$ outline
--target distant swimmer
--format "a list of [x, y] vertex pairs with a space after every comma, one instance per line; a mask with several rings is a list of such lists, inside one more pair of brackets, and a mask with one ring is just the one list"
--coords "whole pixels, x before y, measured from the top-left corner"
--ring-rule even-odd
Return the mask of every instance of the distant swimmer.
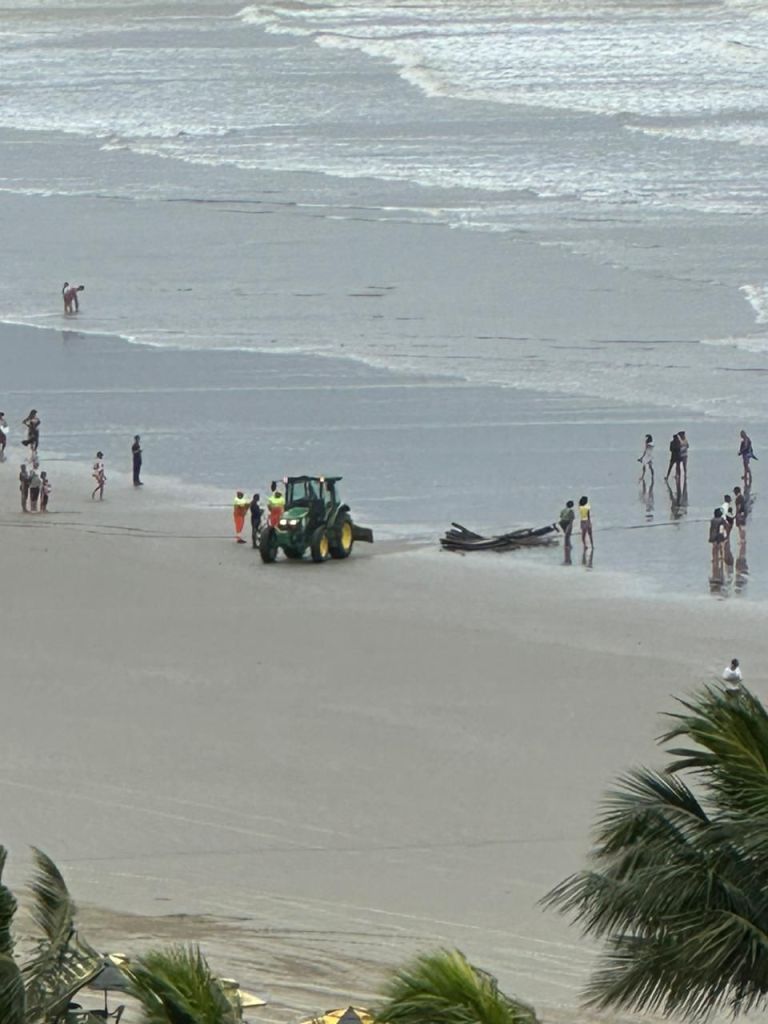
[[79, 311], [79, 306], [78, 293], [84, 291], [84, 285], [71, 285], [66, 281], [62, 288], [62, 293], [64, 305], [64, 314], [71, 314]]

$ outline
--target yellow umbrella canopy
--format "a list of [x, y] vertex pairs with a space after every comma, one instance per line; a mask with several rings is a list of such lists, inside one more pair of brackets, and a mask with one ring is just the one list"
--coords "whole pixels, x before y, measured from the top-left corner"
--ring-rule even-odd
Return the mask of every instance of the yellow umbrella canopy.
[[373, 1024], [374, 1020], [372, 1015], [367, 1009], [351, 1006], [347, 1006], [349, 1007], [326, 1011], [323, 1015], [301, 1022], [301, 1024]]

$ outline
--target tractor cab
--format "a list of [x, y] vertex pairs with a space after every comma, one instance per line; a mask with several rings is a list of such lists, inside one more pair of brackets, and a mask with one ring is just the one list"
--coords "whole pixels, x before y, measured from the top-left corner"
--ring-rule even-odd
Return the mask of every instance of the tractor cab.
[[329, 512], [338, 506], [335, 484], [342, 478], [338, 477], [331, 478], [302, 476], [285, 478], [285, 507], [284, 518], [287, 524], [302, 518], [309, 527], [317, 526], [325, 522]]

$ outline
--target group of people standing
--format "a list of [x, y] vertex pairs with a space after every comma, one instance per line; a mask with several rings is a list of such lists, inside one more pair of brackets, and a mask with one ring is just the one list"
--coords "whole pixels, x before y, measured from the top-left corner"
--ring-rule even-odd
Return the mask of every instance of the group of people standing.
[[[242, 544], [246, 543], [243, 532], [247, 515], [250, 511], [250, 516], [253, 546], [256, 546], [263, 519], [264, 511], [261, 506], [261, 493], [254, 493], [251, 499], [247, 498], [242, 490], [237, 490], [233, 504], [233, 514], [235, 537], [235, 541]], [[267, 501], [267, 521], [270, 526], [277, 526], [285, 510], [285, 498], [278, 485], [277, 481], [272, 480], [270, 484], [270, 491]]]
[[[32, 409], [21, 422], [26, 429], [26, 436], [21, 442], [28, 450], [28, 456], [20, 466], [19, 483], [22, 512], [47, 512], [52, 488], [47, 472], [40, 471], [39, 454], [41, 421], [36, 409]], [[103, 451], [97, 451], [91, 474], [95, 483], [91, 496], [92, 500], [103, 500], [107, 480]], [[141, 476], [143, 457], [140, 435], [134, 435], [133, 443], [131, 448], [133, 483], [136, 488], [144, 485]], [[0, 413], [0, 461], [4, 461], [10, 431], [4, 411]]]
[[582, 544], [585, 550], [589, 547], [591, 551], [594, 547], [591, 513], [591, 507], [588, 496], [582, 496], [579, 501], [578, 508], [574, 510], [574, 503], [571, 499], [567, 501], [565, 507], [560, 511], [559, 524], [564, 536], [564, 543], [567, 551], [571, 546], [571, 538], [575, 519], [578, 512]]

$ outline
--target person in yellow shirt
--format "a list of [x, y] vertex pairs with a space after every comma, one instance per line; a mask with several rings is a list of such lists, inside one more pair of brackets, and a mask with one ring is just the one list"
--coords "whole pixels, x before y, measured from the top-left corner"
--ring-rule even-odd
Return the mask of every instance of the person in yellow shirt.
[[587, 538], [589, 538], [590, 548], [594, 547], [592, 530], [591, 511], [591, 507], [587, 496], [581, 496], [579, 503], [579, 515], [582, 541], [585, 551], [587, 547]]
[[245, 543], [242, 533], [244, 526], [246, 514], [250, 508], [250, 500], [246, 498], [243, 491], [237, 490], [233, 505], [233, 516], [236, 542], [241, 544]]
[[278, 525], [285, 509], [285, 499], [281, 492], [277, 489], [277, 485], [276, 481], [272, 481], [270, 487], [270, 494], [267, 500], [268, 515], [269, 525], [273, 527]]

